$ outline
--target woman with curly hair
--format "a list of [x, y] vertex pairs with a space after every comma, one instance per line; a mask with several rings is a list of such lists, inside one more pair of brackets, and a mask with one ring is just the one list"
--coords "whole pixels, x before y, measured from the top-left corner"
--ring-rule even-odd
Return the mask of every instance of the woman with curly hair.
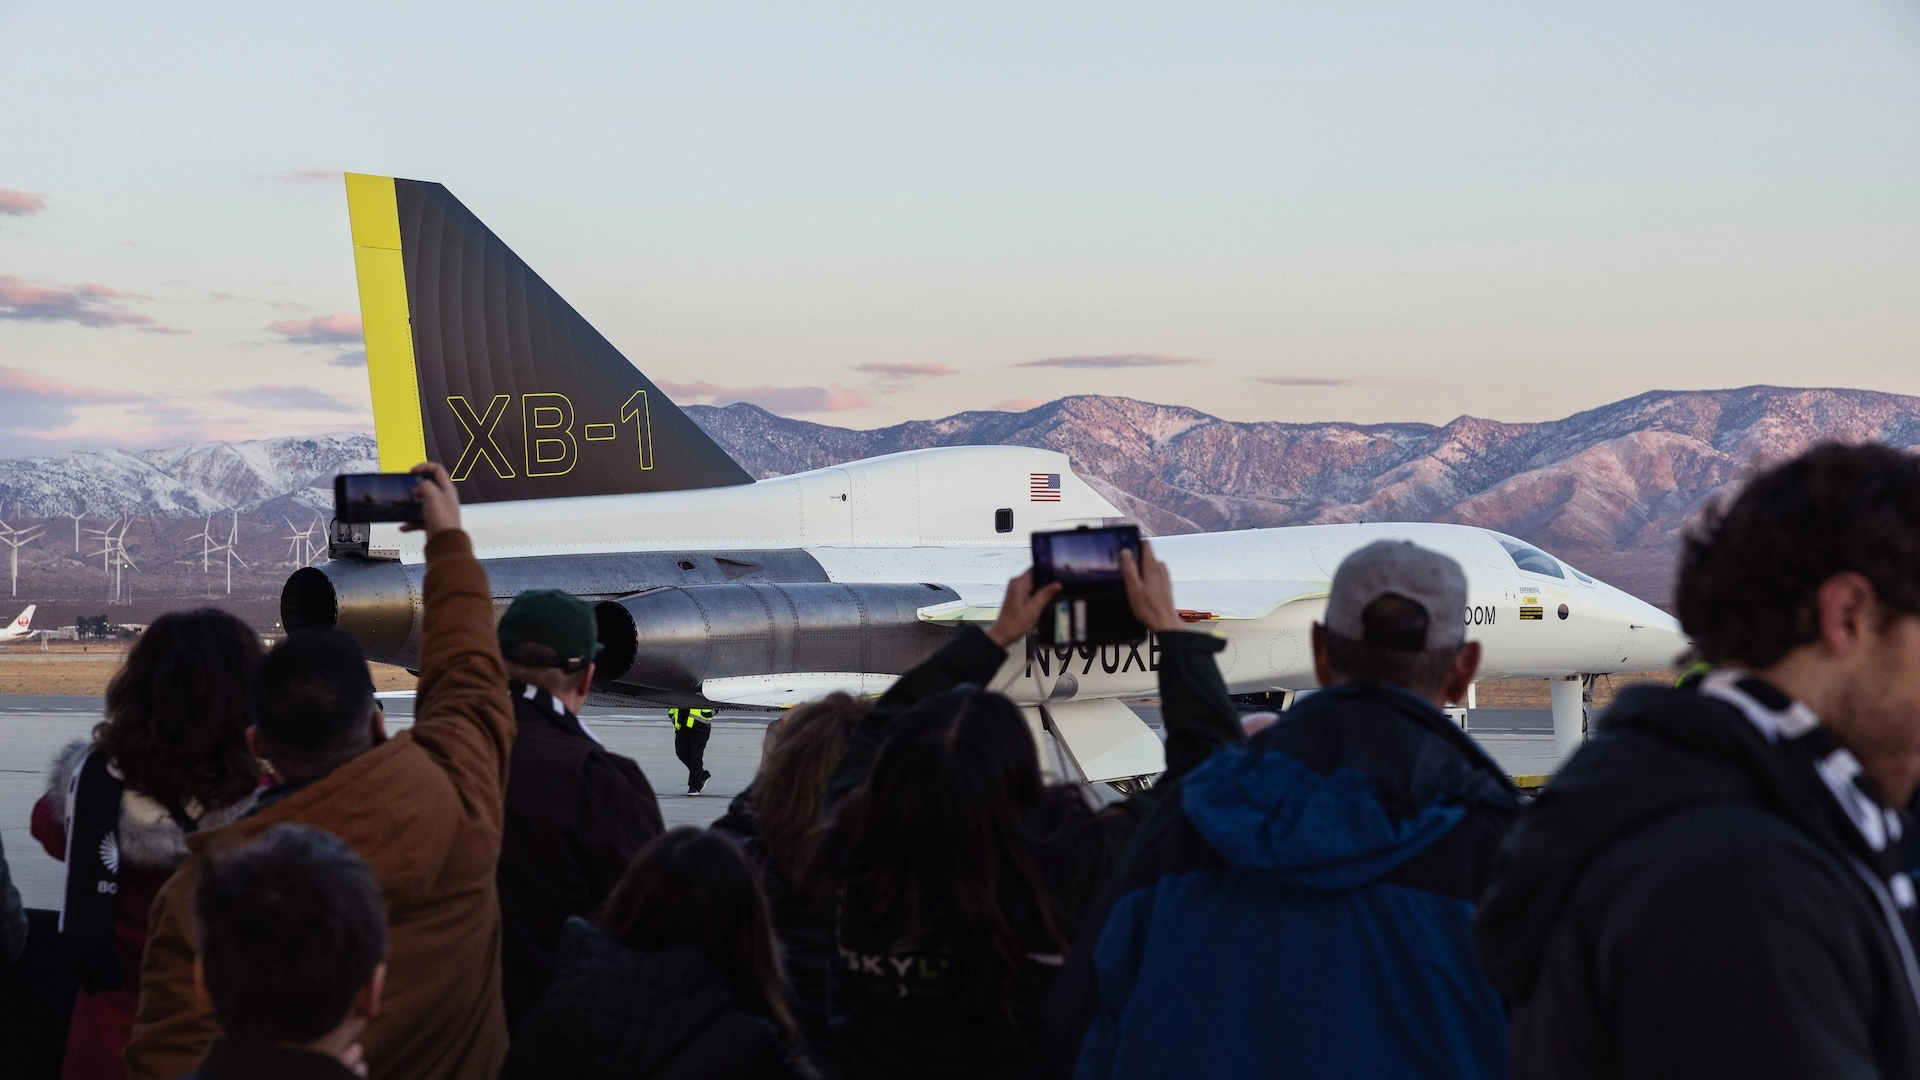
[[62, 1076], [68, 1080], [125, 1076], [121, 1055], [131, 1033], [151, 902], [187, 853], [186, 834], [238, 820], [252, 807], [262, 768], [246, 746], [248, 678], [263, 654], [259, 635], [236, 617], [221, 610], [206, 609], [163, 615], [140, 636], [106, 690], [105, 720], [94, 729], [92, 742], [75, 741], [55, 757], [46, 792], [32, 809], [32, 832], [51, 856], [68, 864], [60, 948], [75, 967], [82, 988], [74, 1008]]

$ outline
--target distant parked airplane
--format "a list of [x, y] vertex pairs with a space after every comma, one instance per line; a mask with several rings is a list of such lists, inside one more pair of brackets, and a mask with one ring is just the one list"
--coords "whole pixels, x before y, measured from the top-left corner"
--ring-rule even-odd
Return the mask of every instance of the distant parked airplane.
[[[638, 704], [785, 706], [835, 690], [877, 694], [944, 642], [958, 624], [992, 620], [1008, 578], [1029, 566], [1029, 533], [1116, 521], [1122, 513], [1054, 451], [1014, 446], [951, 447], [904, 452], [756, 481], [440, 184], [351, 174], [346, 179], [381, 468], [400, 472], [425, 459], [445, 462], [461, 494], [464, 521], [501, 607], [524, 588], [557, 587], [596, 603], [602, 644], [596, 678], [597, 700]], [[1484, 679], [1553, 678], [1556, 730], [1580, 737], [1582, 683], [1600, 674], [1665, 668], [1687, 644], [1674, 618], [1511, 536], [1457, 524], [1363, 523], [1158, 537], [1184, 616], [1227, 641], [1218, 663], [1236, 693], [1313, 687], [1309, 632], [1345, 554], [1381, 538], [1415, 541], [1459, 560], [1470, 584], [1463, 620], [1484, 649]], [[1089, 780], [1127, 780], [1163, 769], [1161, 742], [1122, 702], [1155, 693], [1159, 644], [1152, 639], [1133, 646], [1016, 648], [992, 684], [1024, 706], [1038, 740], [1051, 731]], [[286, 627], [337, 626], [354, 635], [373, 659], [414, 668], [421, 637], [421, 540], [384, 526], [337, 526], [327, 563], [295, 570], [282, 591]]]
[[20, 615], [4, 628], [0, 628], [0, 641], [4, 641], [28, 636], [31, 632], [29, 626], [37, 605], [29, 605]]

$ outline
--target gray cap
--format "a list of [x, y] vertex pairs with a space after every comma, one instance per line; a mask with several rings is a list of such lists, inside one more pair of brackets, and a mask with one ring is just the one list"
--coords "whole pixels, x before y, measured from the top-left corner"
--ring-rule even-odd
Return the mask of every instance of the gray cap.
[[1323, 623], [1329, 632], [1354, 642], [1367, 641], [1368, 635], [1362, 616], [1367, 607], [1383, 595], [1396, 595], [1417, 604], [1427, 612], [1428, 622], [1424, 643], [1416, 648], [1410, 643], [1377, 641], [1372, 643], [1419, 652], [1458, 647], [1465, 639], [1465, 627], [1462, 615], [1467, 603], [1467, 581], [1459, 564], [1452, 558], [1405, 541], [1381, 540], [1353, 552], [1339, 565], [1334, 576]]

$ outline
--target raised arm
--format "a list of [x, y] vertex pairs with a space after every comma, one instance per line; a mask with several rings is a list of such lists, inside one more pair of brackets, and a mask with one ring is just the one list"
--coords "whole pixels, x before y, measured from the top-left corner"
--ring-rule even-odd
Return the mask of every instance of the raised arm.
[[423, 478], [416, 493], [423, 505], [423, 524], [403, 529], [423, 528], [427, 534], [419, 678], [413, 739], [451, 775], [469, 813], [501, 826], [507, 765], [516, 727], [495, 629], [491, 596], [485, 572], [473, 554], [471, 540], [460, 528], [458, 499], [443, 467], [425, 463], [413, 470]]
[[1061, 587], [1055, 583], [1035, 591], [1030, 570], [1011, 580], [997, 620], [986, 632], [963, 626], [947, 644], [897, 681], [853, 731], [846, 750], [827, 787], [824, 805], [831, 806], [863, 782], [891, 722], [923, 701], [967, 682], [985, 687], [1004, 662], [1010, 645], [1025, 638]]
[[1174, 606], [1169, 570], [1144, 540], [1137, 564], [1129, 552], [1122, 552], [1122, 574], [1135, 615], [1160, 639], [1159, 677], [1167, 768], [1155, 787], [1162, 789], [1184, 776], [1220, 747], [1244, 740], [1244, 732], [1214, 657], [1226, 644], [1212, 635], [1191, 631]]

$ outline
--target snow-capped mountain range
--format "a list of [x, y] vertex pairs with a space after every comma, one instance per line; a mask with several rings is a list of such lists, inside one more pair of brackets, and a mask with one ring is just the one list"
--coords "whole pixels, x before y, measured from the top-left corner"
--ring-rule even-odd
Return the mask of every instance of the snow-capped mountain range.
[[[977, 411], [863, 431], [782, 418], [749, 404], [685, 410], [757, 478], [796, 472], [894, 451], [944, 445], [1020, 444], [1064, 451], [1082, 476], [1155, 533], [1353, 521], [1453, 521], [1498, 529], [1543, 545], [1588, 570], [1653, 600], [1667, 598], [1679, 533], [1694, 513], [1760, 463], [1783, 459], [1822, 439], [1871, 440], [1920, 449], [1920, 398], [1867, 391], [1760, 387], [1720, 391], [1651, 392], [1559, 420], [1521, 424], [1463, 417], [1445, 425], [1231, 422], [1188, 408], [1103, 396], [1075, 396], [1022, 412]], [[0, 517], [15, 525], [41, 520], [53, 535], [69, 528], [64, 516], [84, 511], [94, 518], [149, 517], [157, 537], [198, 528], [202, 516], [239, 511], [241, 550], [268, 562], [293, 529], [330, 509], [333, 474], [376, 468], [374, 439], [359, 432], [229, 443], [213, 442], [142, 452], [79, 452], [63, 456], [0, 460]], [[267, 565], [246, 575], [255, 591], [277, 590], [285, 568]], [[189, 555], [196, 574], [205, 559]]]
[[365, 471], [377, 469], [375, 441], [369, 433], [336, 433], [239, 442], [205, 442], [149, 451], [81, 451], [62, 456], [0, 459], [0, 518], [54, 518], [84, 512], [95, 518], [120, 518], [129, 516], [194, 517], [237, 509], [250, 516], [268, 504], [288, 500], [313, 510], [331, 511], [333, 475], [341, 471]]

